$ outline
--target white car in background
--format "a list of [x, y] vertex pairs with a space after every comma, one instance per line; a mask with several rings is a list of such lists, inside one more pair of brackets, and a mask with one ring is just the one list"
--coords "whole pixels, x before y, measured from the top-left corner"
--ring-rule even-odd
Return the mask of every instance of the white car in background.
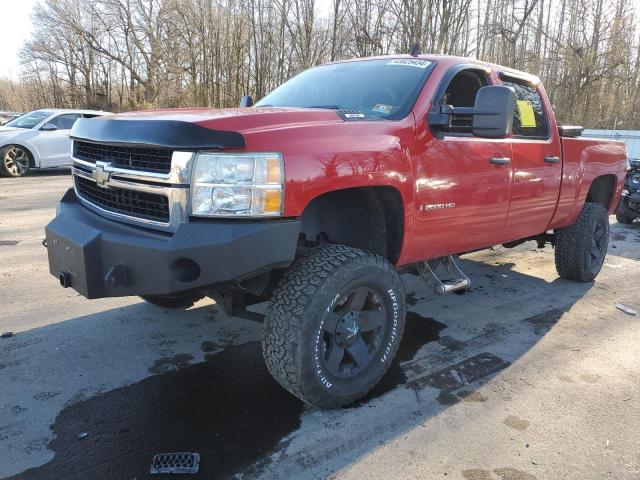
[[109, 112], [86, 110], [56, 109], [42, 109], [27, 113], [15, 119], [0, 127], [0, 175], [12, 177], [18, 177], [24, 175], [32, 168], [54, 168], [71, 166], [71, 142], [69, 135], [71, 128], [78, 118], [89, 118], [110, 114]]

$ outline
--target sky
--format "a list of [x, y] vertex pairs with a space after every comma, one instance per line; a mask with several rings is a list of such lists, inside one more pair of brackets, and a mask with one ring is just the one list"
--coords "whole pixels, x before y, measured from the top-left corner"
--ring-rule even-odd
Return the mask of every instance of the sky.
[[2, 23], [2, 37], [0, 41], [0, 78], [11, 78], [16, 79], [19, 72], [19, 64], [18, 53], [25, 40], [29, 37], [32, 29], [31, 18], [31, 12], [37, 0], [0, 0], [0, 20]]

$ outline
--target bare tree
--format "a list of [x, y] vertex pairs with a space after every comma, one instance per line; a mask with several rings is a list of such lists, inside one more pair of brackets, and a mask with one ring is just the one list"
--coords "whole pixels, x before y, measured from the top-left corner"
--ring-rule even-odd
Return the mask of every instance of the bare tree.
[[18, 81], [0, 81], [0, 108], [24, 110], [47, 106], [84, 106], [118, 111], [154, 107], [208, 106], [213, 107], [235, 106], [240, 96], [249, 92], [259, 98], [301, 70], [320, 63], [355, 57], [407, 52], [417, 42], [425, 52], [471, 56], [538, 74], [543, 80], [561, 121], [596, 127], [611, 127], [615, 123], [626, 128], [640, 128], [640, 28], [633, 0], [331, 0], [328, 11], [321, 12], [317, 0], [43, 0], [33, 11], [34, 32], [21, 51], [22, 75]]

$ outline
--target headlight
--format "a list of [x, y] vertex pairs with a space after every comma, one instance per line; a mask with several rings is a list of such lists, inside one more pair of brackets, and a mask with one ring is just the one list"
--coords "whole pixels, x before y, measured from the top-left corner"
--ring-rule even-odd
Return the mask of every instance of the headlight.
[[630, 178], [630, 182], [633, 183], [640, 183], [640, 173], [638, 174], [633, 174]]
[[245, 216], [282, 216], [283, 206], [283, 194], [284, 170], [281, 154], [275, 153], [228, 154], [201, 153], [197, 155], [192, 181], [191, 196], [191, 215], [196, 216], [214, 217]]

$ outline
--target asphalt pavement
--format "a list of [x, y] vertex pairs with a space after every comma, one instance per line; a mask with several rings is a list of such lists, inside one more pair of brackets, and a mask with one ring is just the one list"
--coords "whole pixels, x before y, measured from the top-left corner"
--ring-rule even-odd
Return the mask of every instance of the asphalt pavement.
[[592, 285], [558, 279], [551, 248], [537, 249], [532, 242], [510, 250], [501, 247], [464, 256], [460, 265], [472, 280], [472, 289], [461, 295], [435, 297], [421, 278], [404, 274], [409, 314], [399, 356], [379, 386], [355, 406], [326, 412], [304, 406], [270, 378], [260, 354], [261, 324], [227, 316], [208, 298], [184, 312], [153, 307], [136, 298], [86, 300], [48, 274], [46, 250], [41, 244], [46, 223], [54, 216], [57, 201], [71, 184], [69, 172], [63, 170], [14, 179], [0, 178], [0, 332], [14, 331], [14, 336], [0, 339], [0, 478], [33, 479], [126, 479], [163, 478], [148, 475], [152, 456], [164, 452], [199, 452], [201, 459], [200, 473], [183, 478], [346, 479], [452, 479], [473, 480], [640, 479], [640, 315], [629, 315], [614, 306], [620, 303], [640, 312], [640, 223], [625, 227], [612, 221], [610, 248], [603, 271]]

